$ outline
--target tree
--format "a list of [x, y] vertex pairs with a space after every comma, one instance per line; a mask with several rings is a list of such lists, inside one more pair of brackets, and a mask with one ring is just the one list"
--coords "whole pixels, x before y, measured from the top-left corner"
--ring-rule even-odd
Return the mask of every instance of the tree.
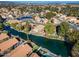
[[46, 13], [45, 17], [48, 19], [50, 19], [54, 16], [56, 15], [56, 14], [52, 12], [47, 12], [49, 13]]
[[21, 31], [23, 28], [24, 27], [20, 24], [19, 23], [16, 27], [17, 30]]
[[26, 25], [24, 27], [24, 32], [27, 33], [31, 30], [30, 28], [32, 27], [29, 26], [29, 22], [27, 21], [26, 20]]
[[3, 30], [4, 28], [4, 24], [2, 23], [0, 23], [0, 30]]
[[70, 32], [69, 32], [65, 35], [67, 35], [67, 43], [68, 41], [71, 45], [72, 43], [73, 48], [72, 46], [71, 52], [72, 56], [78, 57], [79, 55], [79, 31], [75, 30], [74, 30]]
[[10, 27], [16, 28], [17, 23], [10, 23], [12, 24], [8, 23], [8, 25], [12, 26]]
[[39, 47], [38, 45], [34, 45], [32, 50], [34, 51], [32, 52], [36, 52]]
[[77, 42], [73, 47], [71, 51], [72, 56], [77, 57], [79, 57], [79, 39]]
[[55, 27], [52, 23], [48, 23], [44, 26], [46, 27], [44, 28], [46, 33], [49, 34], [53, 34], [55, 31]]
[[36, 11], [39, 12], [43, 11], [42, 10], [42, 8], [40, 7], [36, 7]]
[[69, 42], [73, 44], [74, 44], [78, 41], [76, 40], [79, 40], [79, 31], [75, 30], [71, 31], [73, 32], [69, 32], [65, 35], [67, 35], [68, 41]]
[[24, 30], [25, 33], [28, 33], [29, 31], [29, 27], [26, 27]]
[[72, 7], [69, 5], [68, 5], [64, 8], [62, 8], [61, 13], [66, 14], [68, 16], [73, 16], [78, 17], [79, 15], [78, 11], [79, 13], [79, 7]]
[[69, 30], [69, 24], [66, 22], [62, 22], [60, 25], [60, 30], [59, 35], [65, 36], [66, 34]]
[[3, 23], [5, 19], [4, 20], [0, 14], [0, 23]]

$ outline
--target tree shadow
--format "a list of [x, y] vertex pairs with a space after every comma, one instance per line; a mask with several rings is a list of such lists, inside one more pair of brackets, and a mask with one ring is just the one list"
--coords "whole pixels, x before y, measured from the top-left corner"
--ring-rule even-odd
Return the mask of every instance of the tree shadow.
[[[68, 50], [66, 45], [64, 41], [62, 41], [55, 39], [50, 39], [43, 37], [30, 34], [28, 35], [29, 37], [29, 39], [36, 43], [38, 45], [42, 47], [46, 48], [51, 51], [51, 52], [64, 57], [70, 56], [70, 52], [69, 54], [70, 51]], [[18, 32], [18, 31], [11, 28], [6, 28], [5, 30], [9, 31], [9, 33], [13, 35], [18, 36], [23, 39], [27, 40], [27, 34], [26, 34], [22, 32]]]

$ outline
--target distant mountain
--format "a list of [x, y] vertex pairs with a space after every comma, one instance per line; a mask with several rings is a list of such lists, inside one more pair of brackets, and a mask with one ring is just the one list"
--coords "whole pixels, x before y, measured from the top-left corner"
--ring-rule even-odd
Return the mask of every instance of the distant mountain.
[[6, 6], [10, 5], [8, 6], [13, 5], [19, 5], [20, 4], [27, 5], [31, 4], [32, 5], [46, 5], [50, 4], [48, 5], [57, 4], [55, 5], [62, 4], [79, 4], [79, 1], [0, 1], [0, 5], [6, 5]]
[[[19, 1], [19, 3], [24, 4], [38, 4], [36, 5], [45, 4], [79, 4], [79, 1]], [[17, 2], [18, 4], [18, 1], [14, 1]]]

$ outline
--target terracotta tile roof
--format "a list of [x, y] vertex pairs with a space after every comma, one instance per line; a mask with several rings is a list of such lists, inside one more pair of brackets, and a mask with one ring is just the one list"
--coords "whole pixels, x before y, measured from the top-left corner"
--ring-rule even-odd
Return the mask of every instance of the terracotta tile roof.
[[32, 52], [32, 48], [27, 44], [23, 45], [18, 46], [16, 49], [15, 49], [9, 53], [8, 52], [7, 56], [12, 57], [24, 57], [28, 55], [26, 54], [30, 54], [28, 53]]
[[32, 53], [30, 57], [41, 57], [36, 53]]
[[9, 37], [7, 34], [1, 33], [0, 36], [0, 40], [1, 40], [5, 39]]
[[18, 42], [19, 41], [15, 38], [11, 39], [10, 39], [0, 44], [0, 51], [2, 52], [9, 48]]

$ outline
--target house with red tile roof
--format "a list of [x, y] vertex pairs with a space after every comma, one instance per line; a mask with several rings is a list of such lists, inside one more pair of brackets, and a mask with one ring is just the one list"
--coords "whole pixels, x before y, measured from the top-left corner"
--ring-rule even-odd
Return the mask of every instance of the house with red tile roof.
[[18, 40], [15, 38], [11, 38], [13, 39], [10, 39], [0, 44], [0, 52], [3, 52], [7, 50], [7, 49], [11, 47], [17, 43], [18, 43]]
[[6, 39], [10, 37], [5, 33], [1, 33], [0, 36], [0, 44], [1, 42], [2, 41]]
[[16, 48], [5, 56], [9, 57], [24, 57], [28, 56], [28, 54], [32, 52], [32, 48], [27, 44], [23, 44], [25, 45], [21, 45]]

